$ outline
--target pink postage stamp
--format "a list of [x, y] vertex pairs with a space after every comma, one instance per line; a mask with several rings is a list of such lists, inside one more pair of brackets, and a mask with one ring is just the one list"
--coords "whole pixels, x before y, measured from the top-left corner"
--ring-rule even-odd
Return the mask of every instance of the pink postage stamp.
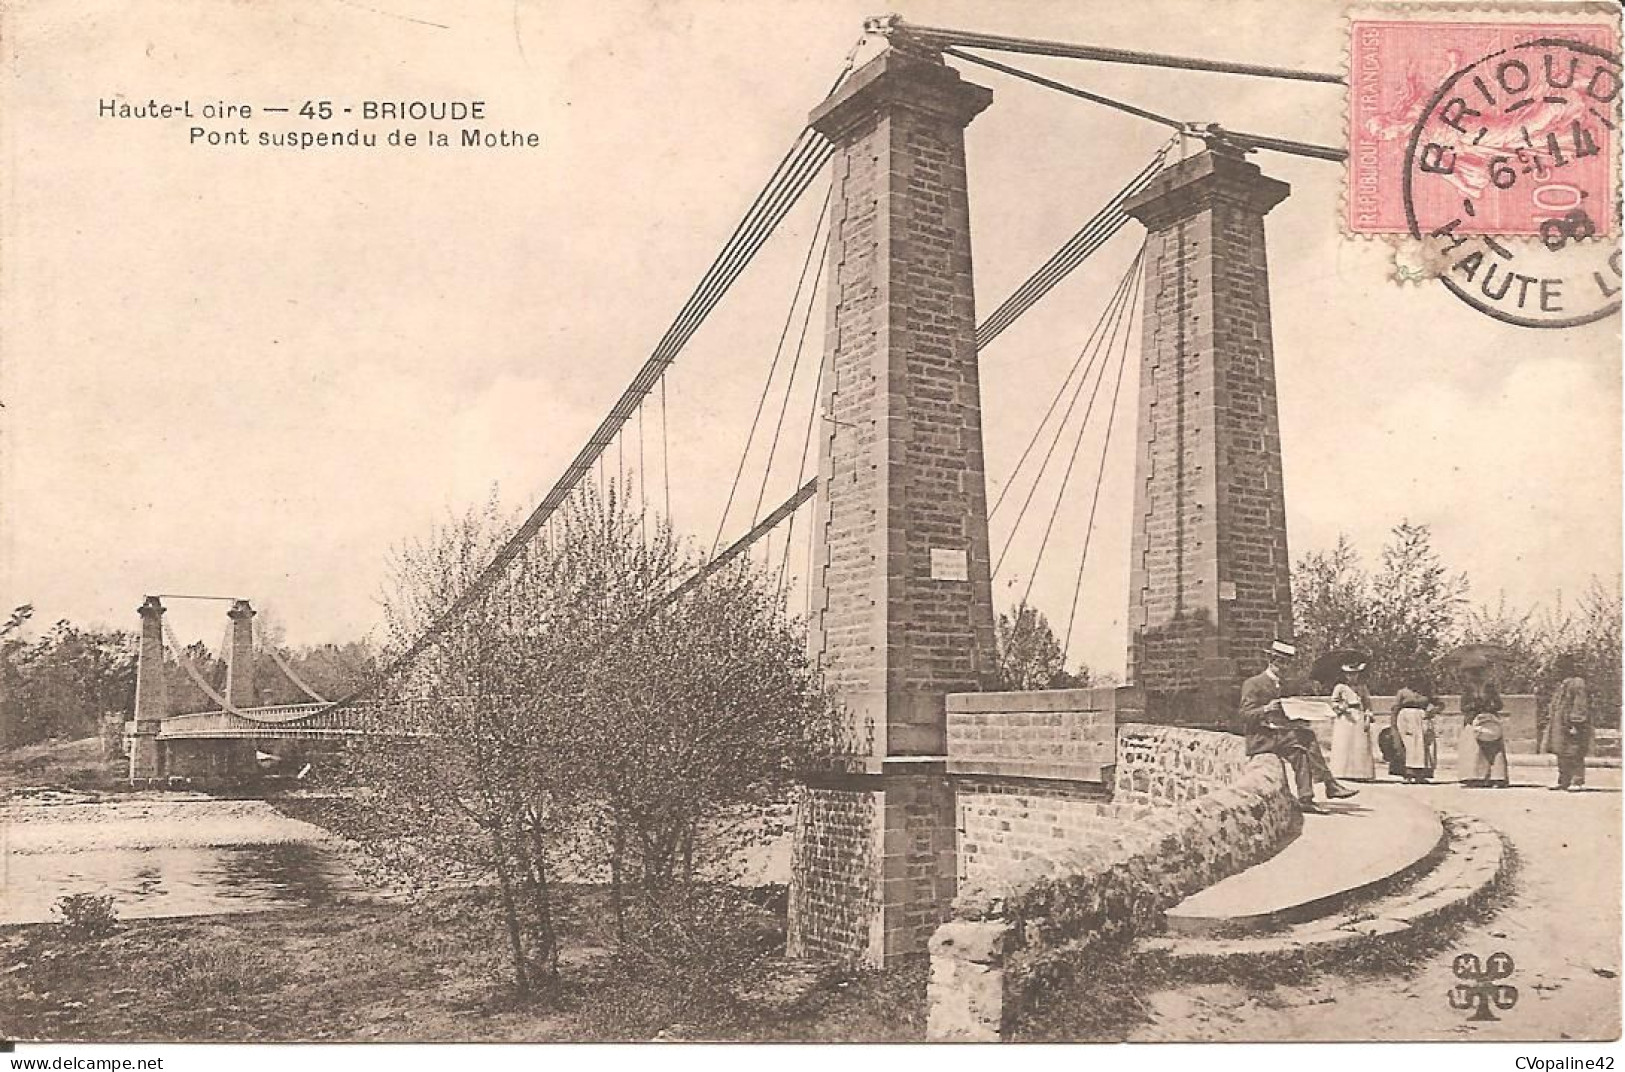
[[1353, 15], [1350, 20], [1347, 188], [1344, 227], [1353, 235], [1430, 235], [1440, 230], [1494, 237], [1534, 236], [1549, 246], [1614, 230], [1621, 79], [1618, 41], [1614, 25], [1556, 11], [1545, 21], [1523, 9], [1515, 19], [1499, 20], [1472, 9], [1452, 20], [1433, 7], [1424, 14], [1397, 11]]

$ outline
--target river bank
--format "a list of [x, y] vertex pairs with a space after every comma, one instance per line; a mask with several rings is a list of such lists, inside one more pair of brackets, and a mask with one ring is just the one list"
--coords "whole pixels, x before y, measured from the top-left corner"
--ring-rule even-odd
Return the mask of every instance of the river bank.
[[[654, 971], [612, 952], [601, 889], [570, 890], [563, 916], [562, 986], [540, 1000], [517, 1002], [510, 987], [494, 891], [464, 890], [432, 895], [410, 904], [358, 903], [241, 915], [132, 921], [110, 937], [77, 945], [63, 942], [49, 926], [0, 928], [0, 1036], [16, 1039], [111, 1042], [392, 1041], [641, 1041], [655, 1038], [834, 1041], [906, 1041], [923, 1037], [924, 970], [785, 978], [780, 957], [767, 956], [755, 978], [726, 992], [699, 978]], [[782, 949], [782, 903], [775, 902], [763, 915], [762, 948]]]

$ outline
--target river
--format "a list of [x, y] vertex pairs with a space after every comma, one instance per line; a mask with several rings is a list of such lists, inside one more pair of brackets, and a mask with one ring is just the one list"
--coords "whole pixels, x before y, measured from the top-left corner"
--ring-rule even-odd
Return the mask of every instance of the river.
[[363, 889], [334, 842], [319, 827], [283, 816], [264, 801], [197, 797], [8, 803], [0, 835], [0, 925], [51, 921], [53, 904], [64, 895], [83, 892], [111, 894], [120, 919], [228, 914], [325, 903]]

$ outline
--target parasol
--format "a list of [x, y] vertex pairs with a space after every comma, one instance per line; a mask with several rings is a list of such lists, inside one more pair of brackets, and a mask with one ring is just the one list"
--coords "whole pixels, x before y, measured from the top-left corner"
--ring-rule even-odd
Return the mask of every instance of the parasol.
[[1328, 685], [1334, 682], [1343, 671], [1344, 665], [1353, 665], [1364, 666], [1370, 662], [1369, 654], [1358, 650], [1345, 648], [1328, 651], [1314, 660], [1310, 670], [1310, 677], [1317, 681]]

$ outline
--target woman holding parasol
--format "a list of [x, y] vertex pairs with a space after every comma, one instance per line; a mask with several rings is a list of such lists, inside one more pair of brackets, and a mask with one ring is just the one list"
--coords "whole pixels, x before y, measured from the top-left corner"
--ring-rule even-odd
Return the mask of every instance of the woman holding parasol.
[[1461, 702], [1463, 724], [1458, 742], [1457, 759], [1458, 775], [1465, 786], [1502, 788], [1509, 785], [1508, 765], [1501, 714], [1502, 699], [1489, 673], [1493, 664], [1506, 653], [1499, 646], [1488, 644], [1470, 644], [1457, 649], [1445, 657], [1446, 664], [1458, 671], [1463, 679]]

